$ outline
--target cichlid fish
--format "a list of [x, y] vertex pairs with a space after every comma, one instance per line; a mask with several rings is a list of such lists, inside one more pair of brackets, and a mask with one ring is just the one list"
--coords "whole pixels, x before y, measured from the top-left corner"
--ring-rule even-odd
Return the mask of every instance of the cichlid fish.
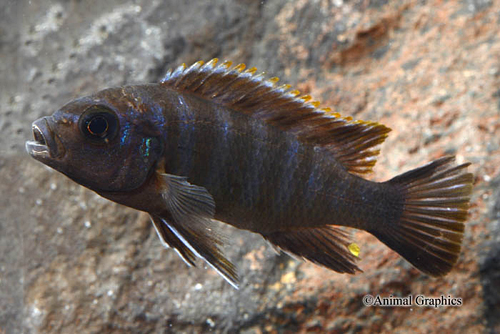
[[175, 249], [188, 265], [194, 265], [196, 257], [202, 258], [234, 286], [239, 285], [235, 266], [222, 253], [224, 237], [212, 221], [217, 220], [261, 235], [279, 249], [341, 273], [361, 271], [356, 264], [358, 249], [339, 225], [368, 231], [423, 272], [434, 277], [449, 273], [459, 256], [472, 188], [473, 175], [467, 172], [468, 163], [456, 165], [453, 157], [445, 157], [381, 183], [366, 180], [359, 176], [371, 171], [382, 143], [390, 130], [385, 125], [343, 117], [299, 94], [288, 85], [276, 86], [278, 78], [266, 79], [253, 68], [245, 70], [244, 64], [231, 67], [231, 61], [217, 65], [217, 58], [206, 63], [198, 62], [187, 68], [184, 64], [167, 74], [160, 83], [112, 88], [70, 102], [51, 115], [33, 122], [33, 140], [26, 143], [27, 150], [33, 158], [59, 171], [78, 183], [115, 202], [149, 213], [154, 227], [163, 244]]

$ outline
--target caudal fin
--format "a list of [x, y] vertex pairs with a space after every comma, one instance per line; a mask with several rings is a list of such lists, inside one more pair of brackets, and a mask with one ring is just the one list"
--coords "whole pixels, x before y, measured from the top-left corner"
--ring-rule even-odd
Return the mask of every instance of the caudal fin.
[[457, 261], [460, 252], [464, 229], [464, 222], [467, 216], [472, 189], [473, 175], [467, 172], [467, 167], [471, 164], [454, 165], [454, 157], [447, 157], [441, 158], [422, 167], [407, 172], [392, 179], [387, 182], [399, 188], [404, 195], [404, 210], [399, 221], [390, 225], [384, 225], [384, 229], [370, 232], [380, 240], [423, 272], [432, 276], [442, 276], [448, 273]]

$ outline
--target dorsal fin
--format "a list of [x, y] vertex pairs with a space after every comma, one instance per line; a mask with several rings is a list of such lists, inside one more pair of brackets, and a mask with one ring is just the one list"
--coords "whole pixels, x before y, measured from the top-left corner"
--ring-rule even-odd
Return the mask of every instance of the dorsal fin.
[[232, 63], [227, 61], [217, 66], [218, 59], [213, 59], [206, 63], [199, 61], [188, 68], [183, 64], [174, 70], [170, 70], [161, 82], [162, 85], [184, 92], [189, 92], [230, 108], [251, 115], [283, 130], [294, 133], [301, 141], [330, 151], [339, 162], [351, 173], [362, 174], [370, 172], [375, 164], [379, 150], [375, 148], [384, 141], [390, 129], [379, 123], [357, 120], [334, 113], [328, 108], [319, 108], [319, 101], [310, 101], [311, 97], [307, 95], [298, 97], [300, 93], [296, 90], [292, 90], [290, 85], [277, 86], [278, 78], [265, 79], [263, 73], [255, 75], [256, 68], [245, 69], [245, 64], [240, 64], [231, 68]]

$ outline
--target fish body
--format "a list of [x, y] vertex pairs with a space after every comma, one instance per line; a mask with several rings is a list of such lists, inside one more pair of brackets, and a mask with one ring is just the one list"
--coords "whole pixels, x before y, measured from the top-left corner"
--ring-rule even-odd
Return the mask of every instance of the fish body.
[[266, 79], [240, 64], [232, 68], [228, 62], [219, 65], [213, 60], [205, 64], [199, 62], [188, 68], [183, 65], [167, 74], [162, 83], [112, 88], [71, 102], [52, 115], [34, 122], [34, 141], [27, 142], [27, 150], [33, 157], [63, 173], [79, 183], [114, 201], [149, 213], [161, 241], [167, 246], [174, 248], [188, 264], [193, 265], [196, 257], [201, 257], [236, 287], [238, 280], [235, 268], [222, 254], [223, 237], [212, 222], [212, 218], [259, 234], [283, 250], [339, 272], [354, 273], [361, 270], [355, 264], [356, 258], [347, 235], [335, 225], [367, 230], [424, 272], [436, 276], [447, 274], [458, 258], [472, 185], [472, 175], [466, 172], [467, 164], [455, 166], [451, 157], [446, 157], [385, 182], [371, 182], [359, 176], [371, 171], [378, 153], [377, 147], [386, 137], [390, 129], [378, 123], [353, 120], [319, 107], [309, 96], [301, 97], [287, 85], [276, 86], [277, 78]]
[[[116, 91], [123, 92], [131, 101], [138, 100], [144, 101], [144, 97], [156, 97], [155, 108], [150, 108], [155, 114], [147, 116], [156, 119], [160, 119], [158, 132], [162, 133], [162, 144], [165, 148], [163, 158], [164, 170], [167, 174], [185, 176], [190, 183], [203, 186], [213, 197], [217, 207], [215, 218], [239, 228], [257, 232], [273, 232], [288, 228], [323, 226], [335, 221], [342, 225], [360, 228], [370, 220], [376, 220], [377, 214], [387, 216], [392, 208], [372, 205], [379, 198], [390, 193], [383, 184], [368, 181], [349, 173], [331, 156], [315, 146], [304, 144], [294, 135], [240, 112], [187, 93], [181, 92], [158, 85], [132, 86]], [[109, 94], [113, 100], [116, 96], [110, 90], [97, 99], [105, 100]], [[146, 105], [134, 109], [149, 109]]]

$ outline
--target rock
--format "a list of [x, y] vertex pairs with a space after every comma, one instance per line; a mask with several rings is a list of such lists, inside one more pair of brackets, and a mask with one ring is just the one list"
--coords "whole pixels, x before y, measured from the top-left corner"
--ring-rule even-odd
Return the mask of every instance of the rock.
[[[1, 151], [0, 214], [0, 333], [37, 332], [248, 332], [349, 332], [430, 331], [500, 332], [498, 308], [500, 299], [498, 256], [500, 140], [500, 75], [499, 0], [451, 2], [391, 1], [210, 1], [193, 3], [181, 1], [26, 1], [5, 4], [0, 16], [0, 106]], [[470, 161], [475, 178], [475, 188], [461, 256], [455, 269], [446, 277], [434, 279], [422, 274], [366, 232], [353, 234], [361, 249], [361, 273], [354, 276], [341, 275], [285, 256], [279, 256], [257, 235], [227, 227], [232, 243], [225, 251], [237, 265], [243, 282], [237, 291], [200, 262], [198, 268], [187, 268], [174, 251], [163, 249], [145, 214], [111, 203], [29, 158], [24, 150], [24, 142], [31, 137], [31, 121], [51, 113], [71, 99], [112, 86], [159, 81], [169, 67], [215, 57], [243, 62], [293, 85], [347, 116], [380, 122], [392, 128], [371, 179], [382, 181], [448, 153], [456, 155], [459, 162]], [[365, 294], [387, 296], [461, 297], [462, 307], [365, 307], [362, 300]]]

